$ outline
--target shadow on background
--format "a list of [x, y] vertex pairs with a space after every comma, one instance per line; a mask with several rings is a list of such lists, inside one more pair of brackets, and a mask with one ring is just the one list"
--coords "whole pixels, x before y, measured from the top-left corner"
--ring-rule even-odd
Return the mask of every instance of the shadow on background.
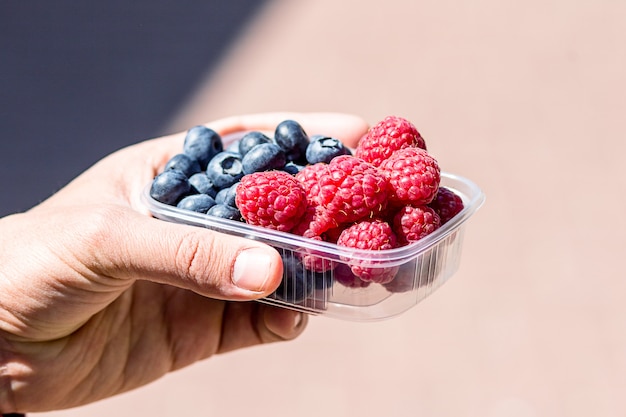
[[0, 178], [4, 178], [0, 204], [0, 216], [27, 209], [44, 199], [102, 157], [123, 146], [162, 134], [168, 121], [202, 78], [215, 66], [238, 33], [265, 2], [261, 0], [245, 0], [234, 2], [190, 0], [176, 1], [154, 0], [86, 2], [40, 0], [27, 2], [12, 0], [0, 3]]

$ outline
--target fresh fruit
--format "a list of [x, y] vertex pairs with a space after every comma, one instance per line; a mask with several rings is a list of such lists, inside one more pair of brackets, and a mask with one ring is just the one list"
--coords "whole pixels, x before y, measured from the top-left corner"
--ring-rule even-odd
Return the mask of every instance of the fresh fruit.
[[269, 142], [271, 143], [261, 143], [249, 149], [242, 159], [242, 167], [244, 174], [249, 174], [262, 171], [267, 171], [277, 169], [283, 169], [287, 161], [285, 153], [277, 144]]
[[395, 152], [387, 159], [382, 162], [379, 168], [391, 186], [391, 191], [389, 197], [389, 201], [396, 206], [411, 204], [417, 206], [424, 205], [430, 203], [437, 193], [440, 181], [440, 169], [435, 158], [431, 156], [428, 152], [420, 148], [409, 147], [401, 149]]
[[329, 164], [321, 167], [320, 171], [316, 173], [318, 183], [306, 186], [308, 200], [320, 205], [322, 209], [321, 214], [331, 221], [323, 228], [328, 229], [342, 224], [376, 216], [386, 208], [389, 188], [387, 180], [377, 168], [359, 158], [347, 155], [334, 158]]
[[245, 220], [250, 224], [261, 226], [280, 231], [290, 231], [300, 220], [306, 208], [306, 196], [303, 186], [291, 175], [282, 171], [265, 171], [249, 174], [243, 177], [236, 191], [236, 204]]
[[316, 279], [316, 274], [308, 270], [292, 256], [286, 255], [282, 255], [283, 267], [283, 279], [278, 287], [273, 294], [277, 299], [291, 303], [300, 303], [310, 296], [313, 290]]
[[199, 125], [188, 130], [185, 137], [183, 147], [183, 152], [193, 159], [198, 161], [202, 170], [206, 170], [208, 162], [217, 154], [223, 151], [223, 145], [221, 137], [214, 131], [204, 126]]
[[166, 170], [156, 176], [151, 183], [150, 196], [154, 199], [162, 203], [169, 205], [176, 205], [178, 201], [190, 192], [192, 188], [186, 175], [182, 171], [174, 170]]
[[272, 143], [271, 139], [263, 133], [258, 131], [252, 131], [245, 134], [238, 142], [237, 148], [239, 153], [242, 157], [246, 155], [248, 151], [257, 145], [265, 143]]
[[404, 206], [396, 213], [393, 219], [393, 229], [397, 237], [400, 244], [404, 245], [421, 239], [438, 229], [441, 223], [439, 215], [431, 208], [427, 206]]
[[[384, 250], [396, 248], [398, 246], [396, 236], [391, 227], [388, 223], [380, 219], [360, 221], [345, 229], [340, 235], [337, 241], [337, 245], [352, 248], [368, 250]], [[363, 281], [382, 283], [390, 282], [396, 275], [398, 267], [379, 267], [372, 265], [372, 262], [362, 262], [358, 260], [347, 259], [353, 273]]]
[[351, 151], [339, 140], [335, 138], [321, 135], [316, 135], [311, 137], [310, 142], [306, 150], [306, 160], [308, 164], [314, 164], [322, 162], [325, 163], [329, 163], [334, 157], [344, 155], [351, 155]]
[[305, 155], [310, 139], [300, 124], [293, 120], [285, 120], [278, 124], [274, 133], [274, 141], [285, 153], [288, 161], [299, 163], [306, 163]]
[[462, 210], [464, 207], [464, 203], [460, 196], [450, 189], [442, 186], [438, 190], [436, 197], [428, 205], [436, 211], [440, 218], [442, 225], [446, 223]]
[[205, 213], [212, 207], [216, 204], [216, 201], [210, 196], [206, 194], [195, 194], [184, 197], [176, 206], [181, 209], [192, 211], [200, 213]]
[[192, 158], [185, 154], [181, 153], [173, 156], [165, 165], [164, 170], [177, 170], [182, 172], [188, 177], [201, 172], [201, 167], [198, 161]]
[[224, 204], [236, 208], [236, 190], [240, 182], [238, 182], [227, 188], [220, 190], [216, 195], [215, 200], [217, 204]]
[[244, 175], [241, 158], [237, 155], [227, 152], [221, 152], [212, 158], [207, 167], [206, 172], [216, 188], [220, 189], [229, 187], [240, 180]]
[[212, 197], [216, 197], [217, 191], [214, 187], [214, 185], [210, 178], [207, 176], [206, 172], [199, 172], [189, 177], [189, 182], [192, 186], [195, 193], [204, 194], [210, 195]]
[[208, 210], [207, 215], [208, 215], [220, 218], [238, 221], [242, 221], [241, 212], [236, 208], [228, 205], [222, 204], [216, 204]]
[[424, 140], [413, 124], [405, 118], [394, 116], [388, 116], [370, 128], [366, 134], [359, 142], [356, 150], [355, 155], [376, 166], [380, 165], [382, 161], [388, 158], [396, 151], [408, 147], [417, 147], [426, 150], [426, 145]]

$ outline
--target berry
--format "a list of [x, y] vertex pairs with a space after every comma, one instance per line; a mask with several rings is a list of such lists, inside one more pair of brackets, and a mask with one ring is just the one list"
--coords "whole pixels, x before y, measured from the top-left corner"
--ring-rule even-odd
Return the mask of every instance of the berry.
[[388, 116], [369, 129], [369, 130], [359, 142], [355, 151], [355, 155], [377, 166], [384, 160], [390, 157], [394, 151], [408, 147], [417, 147], [426, 150], [426, 145], [424, 140], [413, 124], [406, 119], [395, 116]]
[[298, 122], [291, 120], [285, 120], [278, 124], [274, 133], [274, 140], [279, 147], [284, 150], [288, 161], [299, 163], [306, 163], [305, 158], [306, 150], [309, 144], [310, 140], [308, 136], [302, 127]]
[[241, 158], [237, 155], [227, 152], [221, 152], [212, 158], [207, 167], [206, 173], [214, 184], [214, 188], [221, 189], [226, 188], [231, 186], [242, 178], [244, 174], [243, 171]]
[[191, 186], [187, 177], [183, 172], [176, 170], [166, 170], [156, 176], [151, 183], [150, 196], [154, 199], [162, 203], [169, 205], [176, 205], [177, 202], [191, 191]]
[[188, 178], [195, 174], [201, 172], [201, 167], [198, 161], [192, 158], [185, 154], [177, 154], [172, 157], [165, 165], [164, 170], [178, 170], [184, 173]]
[[264, 143], [271, 143], [272, 141], [271, 139], [261, 132], [257, 131], [252, 131], [245, 134], [238, 142], [238, 151], [241, 156], [245, 156], [247, 152], [255, 146]]
[[221, 218], [238, 221], [242, 221], [241, 213], [237, 208], [230, 206], [222, 204], [216, 204], [210, 208], [207, 213], [208, 215]]
[[291, 175], [282, 171], [266, 171], [249, 174], [243, 177], [236, 191], [236, 204], [245, 220], [250, 224], [261, 226], [280, 231], [290, 231], [300, 220], [305, 211], [306, 205], [306, 194], [301, 184]]
[[308, 270], [292, 256], [282, 255], [283, 267], [283, 279], [274, 293], [273, 293], [276, 298], [283, 301], [293, 303], [299, 303], [303, 301], [311, 295], [317, 275]]
[[442, 225], [446, 223], [462, 210], [464, 207], [463, 199], [450, 189], [442, 186], [438, 190], [436, 197], [428, 205], [436, 211], [440, 218]]
[[405, 206], [396, 213], [393, 219], [393, 229], [398, 238], [398, 242], [403, 245], [419, 240], [433, 232], [440, 227], [441, 222], [438, 214], [431, 208], [427, 206], [421, 206], [417, 207], [411, 206]]
[[303, 169], [305, 169], [303, 165], [296, 164], [293, 162], [289, 162], [285, 164], [285, 166], [281, 169], [284, 171], [292, 175], [295, 175]]
[[343, 263], [339, 263], [336, 267], [333, 272], [335, 282], [338, 282], [342, 285], [349, 288], [366, 288], [372, 283], [368, 281], [364, 281], [354, 274], [350, 266]]
[[287, 161], [285, 153], [279, 146], [274, 143], [263, 143], [255, 146], [247, 151], [247, 152], [242, 159], [242, 165], [244, 174], [250, 174], [255, 172], [266, 171], [277, 169], [283, 169]]
[[239, 184], [239, 181], [230, 187], [222, 189], [216, 194], [215, 200], [217, 204], [224, 204], [236, 208], [236, 190]]
[[315, 173], [318, 179], [316, 185], [312, 181], [306, 185], [308, 200], [321, 206], [323, 215], [331, 221], [325, 229], [335, 227], [343, 223], [349, 223], [365, 218], [370, 218], [381, 212], [386, 207], [388, 195], [388, 182], [379, 170], [372, 165], [354, 156], [344, 155], [335, 158], [328, 164]]
[[183, 148], [183, 152], [192, 158], [198, 161], [202, 170], [206, 170], [207, 164], [214, 156], [223, 151], [223, 145], [221, 137], [213, 130], [201, 125], [199, 126], [195, 126], [188, 130], [184, 140]]
[[210, 196], [206, 194], [195, 194], [184, 197], [177, 205], [177, 207], [182, 209], [196, 212], [201, 213], [207, 213], [208, 210], [216, 204], [216, 201]]
[[382, 162], [379, 168], [387, 179], [390, 185], [392, 190], [389, 196], [390, 202], [397, 206], [411, 204], [417, 206], [424, 205], [430, 203], [437, 193], [440, 180], [440, 169], [436, 160], [426, 151], [420, 148], [404, 148], [393, 153], [392, 156]]
[[321, 135], [311, 136], [311, 140], [306, 150], [306, 159], [309, 164], [315, 164], [320, 162], [329, 163], [334, 157], [344, 155], [351, 155], [350, 151], [342, 142], [335, 138]]
[[210, 195], [211, 197], [215, 197], [218, 191], [213, 187], [213, 183], [210, 178], [206, 174], [206, 172], [201, 172], [193, 175], [189, 177], [189, 181], [193, 188], [196, 193]]
[[[396, 236], [391, 227], [388, 223], [380, 219], [372, 219], [358, 222], [344, 230], [338, 238], [337, 245], [352, 248], [368, 250], [385, 250], [392, 249], [398, 246]], [[372, 266], [370, 262], [366, 265], [359, 261], [352, 261], [350, 264], [352, 272], [362, 280], [371, 282], [382, 283], [390, 282], [395, 276], [399, 267], [380, 267]]]

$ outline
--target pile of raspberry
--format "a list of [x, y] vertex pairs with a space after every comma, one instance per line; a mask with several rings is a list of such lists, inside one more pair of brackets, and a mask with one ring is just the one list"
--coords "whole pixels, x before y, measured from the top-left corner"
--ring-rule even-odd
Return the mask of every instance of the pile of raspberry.
[[[406, 119], [398, 116], [388, 116], [370, 128], [360, 141], [353, 153], [336, 156], [328, 162], [320, 162], [304, 166], [295, 174], [280, 170], [269, 170], [244, 175], [236, 190], [236, 204], [245, 222], [351, 248], [377, 251], [398, 248], [419, 240], [432, 233], [461, 211], [463, 207], [462, 199], [450, 189], [440, 186], [440, 168], [437, 161], [427, 150], [425, 141], [414, 125]], [[301, 253], [300, 259], [306, 268], [314, 272], [337, 271], [336, 280], [350, 287], [364, 287], [372, 283], [389, 284], [397, 274], [398, 268], [378, 267], [346, 261], [347, 265], [308, 253]]]

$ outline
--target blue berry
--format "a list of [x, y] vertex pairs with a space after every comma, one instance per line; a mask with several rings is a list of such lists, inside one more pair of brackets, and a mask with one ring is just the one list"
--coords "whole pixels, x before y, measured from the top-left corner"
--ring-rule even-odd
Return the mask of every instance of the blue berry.
[[238, 143], [238, 147], [239, 153], [244, 157], [248, 151], [257, 145], [264, 143], [271, 143], [272, 141], [271, 139], [261, 132], [257, 131], [252, 131], [247, 133], [240, 139]]
[[246, 153], [242, 160], [243, 170], [244, 174], [249, 174], [257, 172], [273, 170], [274, 169], [282, 169], [287, 162], [285, 153], [277, 144], [271, 143], [263, 143], [255, 146]]
[[334, 157], [344, 155], [350, 155], [351, 151], [338, 139], [321, 135], [311, 136], [311, 140], [306, 150], [306, 159], [309, 164], [315, 164], [320, 162], [329, 163]]
[[240, 141], [239, 140], [235, 140], [237, 141], [232, 142], [228, 147], [224, 149], [224, 152], [229, 152], [229, 153], [237, 155], [241, 157], [242, 156], [240, 153], [239, 149], [239, 145]]
[[153, 179], [150, 190], [150, 196], [154, 199], [162, 203], [169, 205], [176, 205], [176, 203], [190, 192], [192, 188], [187, 177], [183, 172], [176, 170], [168, 170], [159, 174]]
[[212, 181], [215, 188], [220, 189], [229, 187], [240, 180], [244, 175], [241, 158], [237, 155], [227, 152], [221, 152], [212, 158], [207, 167], [206, 173]]
[[303, 164], [305, 163], [305, 157], [306, 149], [310, 141], [308, 136], [300, 124], [292, 120], [285, 120], [278, 124], [274, 133], [274, 140], [285, 152], [287, 157], [287, 161], [291, 161]]
[[170, 159], [165, 165], [164, 170], [178, 170], [184, 173], [188, 177], [202, 171], [201, 167], [198, 161], [192, 158], [185, 154], [177, 154]]
[[237, 207], [235, 202], [236, 196], [236, 191], [239, 181], [230, 187], [220, 190], [217, 194], [215, 198], [216, 203], [221, 204], [227, 205], [235, 208]]
[[303, 301], [312, 294], [315, 277], [313, 273], [305, 268], [302, 263], [295, 259], [293, 255], [287, 255], [282, 256], [283, 264], [283, 278], [280, 284], [274, 293], [275, 297], [280, 300], [291, 303], [299, 303]]
[[283, 172], [284, 171], [292, 175], [295, 175], [303, 169], [304, 167], [303, 165], [299, 165], [292, 162], [288, 162], [283, 168]]
[[212, 181], [205, 172], [201, 172], [193, 175], [189, 177], [189, 181], [196, 193], [201, 194], [206, 194], [212, 197], [216, 196], [217, 192]]
[[198, 161], [202, 170], [205, 170], [208, 163], [215, 155], [223, 151], [223, 145], [222, 140], [218, 133], [202, 125], [193, 127], [187, 131], [183, 146], [183, 152], [192, 158]]
[[243, 221], [241, 214], [238, 209], [224, 204], [216, 204], [208, 210], [207, 214], [213, 216], [226, 219], [238, 221]]
[[207, 213], [207, 211], [217, 203], [214, 198], [206, 194], [195, 194], [184, 197], [177, 205], [177, 207], [182, 209], [196, 212], [201, 213]]

